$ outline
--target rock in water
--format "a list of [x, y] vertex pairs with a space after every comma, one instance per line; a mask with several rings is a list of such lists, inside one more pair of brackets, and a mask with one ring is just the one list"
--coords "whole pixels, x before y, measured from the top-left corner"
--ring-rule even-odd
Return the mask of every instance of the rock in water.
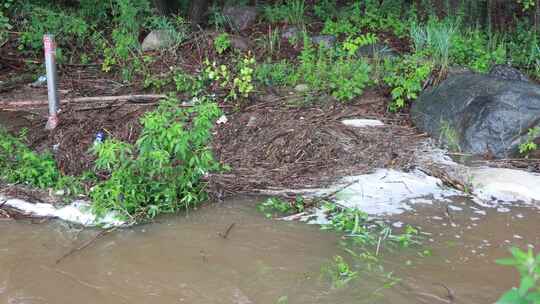
[[233, 6], [223, 9], [223, 15], [234, 25], [236, 29], [242, 31], [246, 29], [256, 20], [258, 13], [256, 8], [251, 6]]
[[462, 152], [503, 158], [517, 155], [519, 144], [525, 141], [529, 129], [540, 125], [540, 86], [527, 82], [506, 80], [485, 75], [471, 73], [451, 76], [437, 87], [423, 93], [412, 106], [411, 114], [413, 121], [419, 129], [449, 145], [458, 145]]
[[170, 33], [165, 30], [154, 30], [147, 35], [144, 39], [141, 45], [142, 51], [149, 51], [163, 49], [171, 46], [174, 40]]

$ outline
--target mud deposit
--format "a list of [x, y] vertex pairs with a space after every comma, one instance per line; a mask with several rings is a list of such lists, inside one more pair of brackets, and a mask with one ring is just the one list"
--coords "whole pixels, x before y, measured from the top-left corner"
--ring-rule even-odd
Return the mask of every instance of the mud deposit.
[[[380, 279], [368, 273], [361, 274], [359, 279], [343, 289], [332, 289], [329, 282], [321, 278], [321, 266], [337, 254], [348, 256], [338, 246], [339, 236], [331, 232], [320, 231], [316, 225], [264, 219], [254, 208], [254, 199], [239, 199], [203, 207], [186, 215], [160, 219], [158, 223], [117, 231], [102, 238], [92, 246], [68, 257], [56, 264], [57, 259], [97, 233], [91, 230], [80, 231], [61, 223], [33, 224], [22, 221], [0, 220], [0, 303], [115, 303], [276, 303], [280, 297], [288, 297], [288, 303], [449, 303], [446, 287], [451, 290], [455, 303], [492, 303], [503, 292], [517, 282], [517, 275], [513, 269], [495, 265], [494, 260], [508, 255], [506, 248], [512, 244], [522, 247], [540, 245], [540, 241], [534, 232], [540, 229], [540, 213], [532, 208], [484, 209], [459, 200], [451, 203], [436, 203], [421, 205], [416, 209], [391, 218], [392, 222], [402, 221], [420, 225], [426, 237], [423, 247], [383, 255], [386, 270], [392, 270], [402, 281], [394, 288], [380, 290], [383, 296], [375, 296], [373, 292], [381, 287]], [[235, 223], [226, 240], [218, 236]], [[419, 257], [417, 252], [429, 248], [431, 256]], [[450, 208], [451, 219], [443, 213]]]

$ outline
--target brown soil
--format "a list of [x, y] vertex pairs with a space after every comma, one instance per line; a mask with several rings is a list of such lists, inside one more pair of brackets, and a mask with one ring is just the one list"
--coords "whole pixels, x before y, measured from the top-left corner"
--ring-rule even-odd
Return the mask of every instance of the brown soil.
[[[411, 165], [415, 148], [421, 139], [412, 127], [393, 124], [400, 121], [383, 115], [385, 98], [375, 91], [366, 93], [353, 104], [328, 103], [320, 107], [299, 107], [291, 106], [290, 101], [282, 101], [278, 96], [267, 102], [250, 107], [241, 112], [231, 115], [227, 124], [218, 127], [213, 144], [215, 155], [221, 162], [232, 166], [232, 171], [224, 174], [214, 175], [210, 178], [212, 190], [223, 190], [227, 194], [243, 192], [247, 193], [270, 188], [300, 188], [315, 187], [332, 181], [341, 176], [366, 173], [374, 169], [391, 167], [405, 169]], [[384, 127], [356, 128], [346, 126], [340, 121], [347, 118], [377, 118], [388, 124]]]
[[[298, 188], [324, 184], [342, 175], [366, 173], [374, 168], [387, 167], [405, 168], [409, 166], [418, 137], [415, 130], [404, 124], [403, 120], [384, 116], [385, 98], [377, 91], [370, 91], [350, 105], [327, 100], [321, 105], [302, 105], [304, 97], [282, 92], [281, 96], [269, 94], [241, 111], [227, 114], [228, 122], [217, 126], [212, 146], [216, 159], [232, 167], [232, 172], [212, 175], [210, 179], [210, 189], [215, 193], [223, 192], [227, 194], [252, 192], [269, 187]], [[139, 117], [154, 106], [123, 103], [124, 104], [92, 105], [70, 104], [63, 109], [59, 126], [51, 133], [43, 129], [46, 121], [44, 110], [36, 112], [0, 112], [0, 123], [6, 124], [14, 134], [28, 127], [28, 145], [38, 151], [52, 151], [60, 169], [64, 174], [78, 175], [93, 168], [95, 158], [89, 151], [98, 131], [104, 130], [108, 137], [134, 143], [140, 131]], [[343, 125], [341, 120], [346, 118], [376, 118], [386, 122], [388, 126], [373, 128], [354, 128]]]
[[110, 138], [114, 138], [131, 143], [137, 140], [140, 129], [139, 117], [145, 112], [152, 109], [153, 105], [145, 105], [124, 103], [118, 104], [101, 105], [96, 104], [91, 107], [87, 105], [69, 105], [65, 107], [60, 115], [60, 123], [53, 132], [45, 131], [46, 117], [40, 113], [23, 111], [13, 112], [5, 112], [0, 115], [0, 124], [7, 124], [8, 130], [16, 134], [23, 128], [28, 128], [27, 142], [31, 148], [39, 152], [53, 152], [59, 168], [63, 173], [71, 175], [78, 175], [85, 171], [93, 169], [95, 157], [89, 152], [98, 131], [102, 131]]

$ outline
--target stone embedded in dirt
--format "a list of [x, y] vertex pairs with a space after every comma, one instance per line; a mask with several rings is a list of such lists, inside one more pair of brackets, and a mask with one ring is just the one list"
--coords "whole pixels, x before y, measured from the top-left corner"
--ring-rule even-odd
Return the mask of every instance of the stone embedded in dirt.
[[306, 84], [300, 84], [296, 85], [294, 89], [296, 92], [303, 93], [309, 91], [309, 86]]
[[251, 6], [231, 6], [223, 9], [223, 15], [230, 20], [230, 21], [235, 28], [236, 29], [241, 31], [245, 30], [254, 23], [257, 17], [258, 13], [256, 8]]
[[511, 81], [478, 74], [461, 74], [450, 77], [437, 87], [423, 93], [413, 105], [411, 112], [412, 119], [418, 128], [451, 147], [456, 148], [463, 152], [492, 157], [503, 158], [518, 156], [519, 145], [527, 140], [527, 133], [530, 128], [540, 127], [540, 86], [522, 81]]
[[367, 45], [360, 47], [357, 52], [357, 55], [360, 56], [372, 58], [374, 57], [385, 58], [390, 58], [399, 56], [399, 53], [389, 45], [382, 43], [374, 43], [376, 44]]
[[147, 51], [158, 50], [166, 48], [172, 45], [173, 41], [174, 41], [170, 33], [165, 30], [154, 30], [147, 35], [142, 42], [141, 47], [142, 51]]
[[529, 78], [523, 73], [517, 69], [513, 67], [507, 65], [501, 64], [497, 64], [499, 65], [494, 65], [491, 69], [488, 74], [493, 77], [505, 80], [510, 80], [519, 81], [530, 82]]
[[321, 45], [321, 44], [326, 46], [327, 47], [333, 47], [337, 39], [335, 36], [329, 35], [319, 35], [311, 38], [311, 39], [314, 44]]
[[235, 35], [230, 35], [229, 38], [230, 39], [232, 48], [237, 49], [243, 51], [247, 51], [249, 48], [249, 41], [245, 38], [241, 36]]
[[286, 28], [281, 35], [282, 38], [285, 39], [290, 39], [296, 37], [298, 37], [300, 33], [300, 29], [298, 27], [294, 26], [289, 26], [291, 27]]

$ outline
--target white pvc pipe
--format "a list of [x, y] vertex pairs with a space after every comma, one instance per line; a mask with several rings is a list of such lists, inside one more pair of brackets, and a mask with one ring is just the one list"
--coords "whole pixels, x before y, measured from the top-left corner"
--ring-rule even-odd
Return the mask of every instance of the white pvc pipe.
[[54, 35], [46, 34], [43, 38], [45, 59], [47, 82], [48, 93], [49, 113], [49, 117], [46, 125], [46, 129], [53, 130], [58, 124], [59, 98], [57, 88], [57, 81], [56, 58], [56, 47], [54, 39]]

